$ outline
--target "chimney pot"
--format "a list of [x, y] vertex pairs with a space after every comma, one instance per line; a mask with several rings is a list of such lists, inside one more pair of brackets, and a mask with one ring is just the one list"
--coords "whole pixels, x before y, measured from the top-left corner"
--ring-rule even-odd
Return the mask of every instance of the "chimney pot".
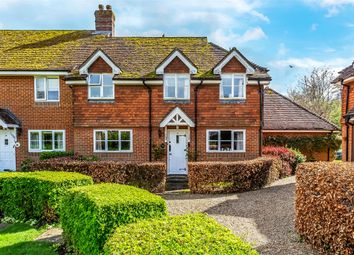
[[106, 5], [106, 9], [108, 10], [112, 10], [112, 9], [111, 5]]
[[98, 6], [99, 10], [104, 10], [104, 8], [103, 4], [99, 4]]

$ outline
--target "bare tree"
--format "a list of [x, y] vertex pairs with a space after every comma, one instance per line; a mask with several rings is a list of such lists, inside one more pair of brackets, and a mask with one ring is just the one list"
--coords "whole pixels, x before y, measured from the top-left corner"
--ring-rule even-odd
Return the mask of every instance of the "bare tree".
[[314, 68], [310, 75], [306, 75], [299, 79], [297, 87], [288, 91], [289, 97], [297, 103], [305, 107], [323, 117], [336, 123], [338, 121], [335, 117], [335, 120], [333, 116], [340, 106], [340, 89], [337, 85], [330, 83], [334, 80], [335, 76], [334, 72], [326, 68]]

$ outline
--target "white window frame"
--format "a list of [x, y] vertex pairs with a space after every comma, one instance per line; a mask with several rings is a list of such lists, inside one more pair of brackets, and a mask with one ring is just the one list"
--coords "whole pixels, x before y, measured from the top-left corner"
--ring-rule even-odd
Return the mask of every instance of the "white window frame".
[[[190, 78], [190, 74], [178, 73], [167, 73], [169, 74], [164, 74], [163, 91], [164, 96], [164, 100], [190, 100], [190, 85], [191, 81]], [[188, 83], [187, 94], [185, 98], [178, 98], [177, 96], [178, 88], [177, 83], [178, 85], [178, 78], [186, 78], [188, 79]], [[168, 78], [174, 78], [175, 80], [175, 97], [167, 97], [167, 90], [166, 92], [167, 87], [167, 83], [166, 79]]]
[[[206, 152], [211, 153], [242, 153], [246, 152], [246, 130], [244, 129], [210, 129], [206, 130]], [[228, 151], [221, 151], [220, 148], [221, 141], [222, 140], [218, 139], [218, 150], [209, 150], [209, 132], [218, 132], [219, 135], [218, 135], [220, 139], [220, 132], [222, 131], [230, 131], [232, 132], [231, 137], [232, 150]], [[243, 132], [243, 150], [234, 150], [234, 142], [235, 142], [233, 133], [235, 132]]]
[[[104, 97], [103, 94], [103, 86], [104, 88], [103, 79], [103, 75], [111, 75], [113, 80], [113, 78], [114, 74], [110, 73], [89, 73], [88, 78], [87, 76], [88, 90], [88, 99], [93, 100], [107, 100], [115, 99], [115, 86], [112, 79], [113, 92], [113, 96], [111, 97]], [[100, 87], [100, 97], [92, 97], [90, 88], [91, 86]], [[100, 84], [90, 84], [90, 76], [92, 75], [99, 75], [100, 77]]]
[[[34, 91], [35, 101], [38, 102], [59, 102], [60, 100], [60, 77], [58, 76], [34, 76]], [[58, 99], [56, 100], [49, 100], [48, 97], [48, 86], [47, 79], [57, 79], [58, 81]], [[37, 85], [37, 79], [39, 78], [44, 78], [45, 80], [45, 87], [44, 85], [45, 93], [45, 98], [43, 99], [38, 99], [37, 96], [37, 88], [36, 83]]]
[[[247, 82], [246, 75], [243, 73], [223, 73], [225, 74], [221, 74], [221, 79], [219, 95], [220, 95], [220, 99], [226, 100], [245, 99], [246, 99], [246, 90]], [[235, 96], [229, 97], [223, 97], [223, 78], [231, 78], [231, 94], [234, 95], [235, 84], [234, 83], [234, 78], [238, 78], [236, 77], [243, 78], [243, 84], [244, 82], [243, 91], [243, 97], [233, 97]]]
[[[28, 151], [31, 152], [41, 152], [60, 151], [66, 151], [66, 135], [65, 130], [28, 130], [28, 140], [27, 138], [28, 144]], [[44, 150], [42, 148], [42, 133], [44, 132], [52, 132], [52, 137], [53, 147], [54, 149], [54, 141], [55, 143], [54, 136], [55, 138], [54, 133], [58, 132], [62, 132], [63, 134], [63, 149]], [[31, 149], [31, 142], [30, 137], [31, 139], [31, 133], [33, 133], [35, 132], [39, 133], [39, 141], [40, 149]]]
[[[97, 129], [93, 130], [93, 149], [94, 153], [132, 153], [133, 151], [133, 130], [131, 129]], [[108, 149], [108, 131], [115, 131], [126, 132], [130, 132], [130, 150], [126, 150], [110, 151]], [[105, 134], [105, 150], [96, 150], [96, 132], [104, 132]], [[119, 144], [121, 141], [122, 140], [119, 140]]]

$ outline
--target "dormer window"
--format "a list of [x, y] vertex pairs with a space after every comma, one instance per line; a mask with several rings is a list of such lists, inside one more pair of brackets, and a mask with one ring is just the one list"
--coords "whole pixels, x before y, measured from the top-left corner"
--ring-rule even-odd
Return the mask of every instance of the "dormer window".
[[40, 102], [58, 102], [59, 100], [60, 93], [59, 78], [57, 77], [35, 77], [35, 101]]
[[222, 74], [221, 76], [222, 82], [221, 80], [220, 91], [220, 98], [223, 99], [245, 99], [246, 97], [246, 78], [245, 74]]
[[164, 74], [164, 99], [167, 100], [189, 100], [190, 98], [190, 75], [188, 74], [172, 74], [168, 73], [170, 74]]
[[89, 88], [89, 99], [114, 99], [114, 94], [113, 75], [111, 74], [95, 74], [91, 73], [93, 74], [89, 74], [88, 80]]

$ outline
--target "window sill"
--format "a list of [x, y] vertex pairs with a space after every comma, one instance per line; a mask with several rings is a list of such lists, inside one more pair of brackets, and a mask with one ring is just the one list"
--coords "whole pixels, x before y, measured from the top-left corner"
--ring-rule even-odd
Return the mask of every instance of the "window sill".
[[89, 104], [90, 103], [105, 104], [110, 104], [115, 103], [115, 99], [88, 99]]
[[165, 104], [166, 103], [177, 104], [188, 104], [190, 103], [190, 99], [164, 99]]
[[246, 151], [205, 151], [208, 153], [223, 153], [221, 154], [226, 153], [230, 153], [228, 154], [235, 153], [246, 153]]
[[99, 154], [113, 154], [111, 153], [116, 154], [122, 154], [127, 153], [125, 154], [132, 153], [134, 152], [132, 151], [94, 151], [94, 153]]
[[35, 105], [38, 106], [58, 106], [60, 105], [60, 101], [35, 101]]
[[238, 99], [234, 98], [236, 99], [231, 98], [233, 99], [220, 99], [220, 103], [223, 104], [241, 104], [246, 102], [246, 98], [240, 99], [242, 98]]

